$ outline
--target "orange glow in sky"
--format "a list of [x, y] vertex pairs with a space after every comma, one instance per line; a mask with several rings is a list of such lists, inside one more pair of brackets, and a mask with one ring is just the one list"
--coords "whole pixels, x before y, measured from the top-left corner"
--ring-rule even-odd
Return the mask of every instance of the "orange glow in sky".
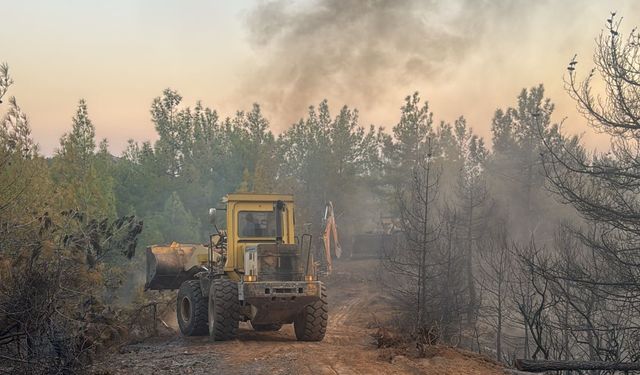
[[[117, 1], [5, 1], [0, 8], [3, 20], [0, 29], [0, 61], [9, 64], [15, 83], [8, 95], [14, 95], [31, 120], [34, 137], [46, 156], [53, 153], [62, 134], [69, 130], [78, 99], [86, 98], [98, 138], [108, 138], [112, 152], [119, 156], [129, 139], [154, 140], [156, 136], [149, 115], [150, 104], [167, 86], [177, 90], [184, 96], [183, 104], [193, 106], [198, 98], [225, 117], [241, 109], [249, 109], [253, 102], [261, 103], [274, 131], [280, 132], [305, 113], [307, 106], [327, 98], [335, 113], [344, 103], [360, 110], [362, 124], [390, 127], [397, 121], [404, 96], [418, 90], [430, 103], [436, 120], [452, 122], [462, 114], [480, 135], [489, 138], [491, 117], [497, 108], [512, 105], [521, 89], [543, 83], [549, 96], [556, 104], [556, 122], [565, 119], [565, 130], [582, 134], [589, 147], [606, 148], [606, 139], [588, 128], [563, 89], [563, 77], [567, 63], [577, 52], [581, 72], [586, 74], [591, 67], [594, 41], [612, 10], [624, 17], [623, 32], [640, 25], [640, 3], [633, 1], [503, 1], [489, 19], [479, 19], [482, 32], [471, 39], [473, 44], [458, 52], [456, 44], [449, 45], [456, 60], [448, 61], [447, 55], [432, 54], [443, 67], [435, 74], [414, 74], [397, 80], [393, 60], [372, 78], [372, 90], [339, 87], [341, 69], [349, 70], [338, 63], [325, 69], [332, 69], [325, 83], [321, 80], [305, 91], [302, 102], [287, 99], [296, 97], [296, 91], [274, 96], [272, 85], [279, 85], [269, 74], [281, 74], [302, 64], [321, 64], [316, 60], [295, 55], [295, 49], [288, 51], [293, 59], [274, 56], [288, 46], [280, 42], [279, 49], [255, 43], [262, 31], [251, 28], [250, 21], [264, 1]], [[495, 6], [493, 2], [461, 0], [436, 14], [454, 15], [471, 7]], [[376, 42], [355, 34], [348, 44], [354, 48]], [[332, 39], [317, 44], [318, 51], [331, 48]], [[314, 4], [293, 1], [291, 6], [298, 10]], [[403, 25], [391, 25], [401, 38]], [[425, 14], [425, 22], [429, 22], [429, 9], [421, 9]], [[0, 114], [7, 110], [5, 103], [0, 105]]]

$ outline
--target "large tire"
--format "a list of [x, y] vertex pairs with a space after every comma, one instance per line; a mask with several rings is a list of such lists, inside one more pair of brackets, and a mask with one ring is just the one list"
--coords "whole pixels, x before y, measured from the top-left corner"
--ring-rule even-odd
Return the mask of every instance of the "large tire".
[[199, 280], [189, 280], [182, 283], [177, 296], [177, 309], [176, 307], [177, 318], [181, 333], [186, 336], [205, 336], [208, 332], [207, 315], [208, 306], [206, 297], [203, 296]]
[[328, 308], [326, 291], [326, 287], [322, 284], [321, 291], [321, 296], [320, 300], [306, 306], [296, 317], [294, 321], [294, 328], [297, 340], [302, 341], [322, 341], [325, 336], [328, 318]]
[[234, 339], [237, 335], [240, 317], [240, 306], [238, 298], [238, 284], [228, 279], [217, 279], [212, 282], [209, 294], [208, 325], [209, 334], [214, 341], [222, 341]]
[[276, 323], [270, 324], [258, 324], [251, 322], [251, 324], [254, 330], [259, 332], [278, 331], [282, 328], [282, 324], [274, 324]]

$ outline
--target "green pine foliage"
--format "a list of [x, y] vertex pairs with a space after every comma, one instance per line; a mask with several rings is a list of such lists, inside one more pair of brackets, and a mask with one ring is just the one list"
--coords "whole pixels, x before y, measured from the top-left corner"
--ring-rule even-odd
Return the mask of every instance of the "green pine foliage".
[[72, 128], [70, 132], [62, 136], [60, 140], [60, 147], [52, 161], [51, 176], [55, 186], [56, 194], [54, 198], [59, 200], [59, 205], [67, 207], [96, 217], [112, 218], [116, 216], [115, 208], [114, 183], [111, 170], [111, 163], [106, 141], [102, 143], [100, 151], [96, 152], [95, 128], [89, 117], [86, 100], [80, 100], [76, 113], [72, 120]]

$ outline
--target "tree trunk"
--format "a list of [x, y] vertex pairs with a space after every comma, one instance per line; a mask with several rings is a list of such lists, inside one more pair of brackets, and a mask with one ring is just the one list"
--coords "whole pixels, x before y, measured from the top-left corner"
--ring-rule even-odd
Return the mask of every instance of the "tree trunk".
[[640, 362], [614, 362], [592, 361], [577, 361], [547, 360], [516, 359], [514, 364], [517, 369], [523, 371], [537, 372], [571, 370], [602, 370], [625, 371], [635, 371], [640, 370]]
[[477, 300], [473, 274], [473, 264], [472, 243], [473, 245], [472, 236], [473, 216], [474, 212], [473, 208], [474, 203], [472, 195], [469, 200], [469, 207], [466, 238], [466, 256], [467, 286], [469, 293], [469, 303], [467, 315], [467, 320], [470, 325], [473, 323], [475, 315], [476, 301]]
[[421, 280], [419, 280], [420, 284], [420, 302], [421, 306], [420, 321], [420, 326], [424, 327], [426, 320], [426, 278], [427, 270], [426, 259], [428, 247], [428, 235], [429, 227], [428, 229], [429, 201], [429, 179], [430, 169], [429, 160], [427, 160], [425, 182], [424, 212], [423, 222], [422, 245], [422, 251], [420, 265]]
[[502, 297], [499, 292], [498, 297], [497, 325], [496, 332], [496, 359], [498, 362], [502, 362], [502, 324], [502, 303], [501, 299]]

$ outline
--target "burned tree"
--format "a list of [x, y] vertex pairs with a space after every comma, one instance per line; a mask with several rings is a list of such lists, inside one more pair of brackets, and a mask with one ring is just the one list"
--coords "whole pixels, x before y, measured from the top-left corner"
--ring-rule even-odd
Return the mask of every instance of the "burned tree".
[[[543, 158], [545, 170], [551, 189], [559, 195], [564, 202], [571, 204], [590, 222], [603, 224], [602, 233], [595, 238], [582, 234], [581, 238], [592, 248], [597, 249], [600, 255], [618, 266], [620, 273], [609, 276], [616, 278], [625, 277], [617, 283], [622, 288], [636, 289], [640, 275], [636, 269], [640, 261], [640, 203], [637, 198], [640, 188], [640, 162], [637, 156], [640, 152], [640, 88], [640, 61], [637, 57], [640, 52], [639, 35], [634, 31], [625, 42], [618, 31], [620, 23], [612, 16], [608, 21], [608, 32], [599, 38], [595, 55], [596, 67], [584, 81], [578, 81], [576, 70], [577, 60], [570, 62], [567, 84], [568, 90], [591, 125], [611, 135], [611, 150], [604, 154], [590, 154], [579, 148], [563, 142], [556, 144], [547, 143], [547, 151]], [[600, 72], [606, 87], [606, 100], [596, 100], [592, 90], [592, 80]]]
[[[546, 343], [545, 328], [548, 298], [548, 283], [534, 272], [528, 262], [531, 257], [539, 256], [539, 250], [532, 239], [530, 242], [523, 246], [515, 246], [513, 250], [516, 255], [515, 260], [515, 268], [514, 277], [510, 285], [510, 295], [514, 306], [519, 315], [519, 323], [524, 327], [524, 354], [525, 358], [537, 358], [540, 352], [544, 358], [548, 358], [548, 351]], [[533, 346], [535, 348], [533, 353], [529, 352]], [[540, 285], [541, 280], [544, 284]]]
[[407, 189], [397, 188], [396, 194], [401, 220], [402, 239], [399, 244], [389, 249], [385, 249], [385, 260], [383, 264], [386, 271], [403, 282], [393, 284], [413, 313], [416, 327], [425, 327], [428, 317], [427, 311], [431, 269], [434, 265], [432, 261], [439, 232], [436, 220], [436, 203], [439, 173], [432, 166], [431, 153], [426, 153], [424, 160], [417, 161], [413, 169], [411, 183], [407, 185]]
[[[640, 90], [640, 34], [635, 29], [625, 37], [620, 30], [621, 21], [613, 13], [607, 21], [606, 28], [597, 40], [594, 57], [595, 65], [586, 78], [581, 80], [577, 73], [578, 62], [576, 58], [570, 62], [565, 82], [567, 91], [576, 102], [579, 109], [593, 128], [610, 136], [610, 150], [605, 153], [588, 153], [580, 146], [576, 138], [561, 137], [544, 140], [545, 150], [542, 156], [543, 164], [549, 187], [562, 201], [575, 207], [588, 224], [581, 228], [573, 228], [572, 233], [584, 244], [583, 254], [566, 263], [537, 264], [534, 269], [563, 293], [566, 302], [580, 315], [579, 320], [586, 324], [581, 334], [573, 333], [578, 342], [583, 341], [589, 348], [589, 359], [620, 361], [626, 359], [637, 360], [639, 353], [636, 343], [639, 335], [633, 318], [640, 310], [640, 202], [637, 197], [640, 192]], [[594, 83], [599, 77], [603, 82], [605, 96], [595, 94]]]
[[462, 158], [461, 168], [457, 178], [456, 191], [462, 218], [460, 238], [464, 250], [466, 283], [466, 287], [469, 298], [469, 303], [467, 309], [467, 323], [474, 326], [480, 302], [475, 283], [474, 270], [477, 256], [476, 255], [477, 243], [483, 235], [487, 218], [485, 210], [487, 208], [488, 194], [485, 178], [485, 163], [488, 152], [485, 148], [483, 140], [474, 134], [467, 126], [464, 118], [460, 118], [455, 123], [454, 129], [459, 153]]
[[[565, 202], [574, 206], [586, 220], [599, 226], [598, 235], [592, 236], [582, 231], [576, 233], [588, 247], [596, 251], [596, 255], [612, 267], [610, 272], [598, 275], [586, 274], [575, 282], [617, 287], [621, 293], [634, 297], [638, 295], [640, 283], [640, 204], [637, 197], [640, 192], [640, 106], [640, 58], [640, 36], [635, 30], [624, 40], [619, 31], [620, 22], [613, 16], [607, 20], [607, 32], [602, 34], [598, 40], [595, 55], [596, 67], [584, 81], [579, 81], [576, 73], [577, 59], [572, 60], [568, 68], [567, 88], [592, 127], [611, 135], [611, 150], [603, 154], [589, 154], [569, 140], [546, 144], [547, 150], [543, 156], [544, 166], [550, 187]], [[592, 89], [592, 83], [597, 72], [602, 77], [607, 95], [604, 99], [596, 99]]]
[[503, 333], [507, 320], [510, 316], [509, 291], [513, 262], [511, 250], [505, 222], [497, 223], [494, 229], [487, 234], [480, 244], [481, 251], [478, 263], [480, 272], [477, 278], [482, 292], [486, 295], [481, 306], [480, 315], [482, 320], [494, 329], [496, 357], [497, 361], [503, 361]]
[[465, 250], [459, 245], [458, 236], [461, 225], [461, 217], [454, 209], [438, 202], [440, 169], [431, 152], [431, 140], [426, 144], [424, 157], [417, 160], [412, 172], [411, 182], [396, 190], [396, 200], [400, 216], [400, 240], [392, 247], [385, 250], [383, 262], [388, 287], [393, 289], [406, 313], [413, 318], [410, 326], [403, 327], [431, 343], [440, 340], [446, 341], [455, 339], [459, 341], [462, 335], [462, 324], [468, 304], [468, 294], [463, 274]]

